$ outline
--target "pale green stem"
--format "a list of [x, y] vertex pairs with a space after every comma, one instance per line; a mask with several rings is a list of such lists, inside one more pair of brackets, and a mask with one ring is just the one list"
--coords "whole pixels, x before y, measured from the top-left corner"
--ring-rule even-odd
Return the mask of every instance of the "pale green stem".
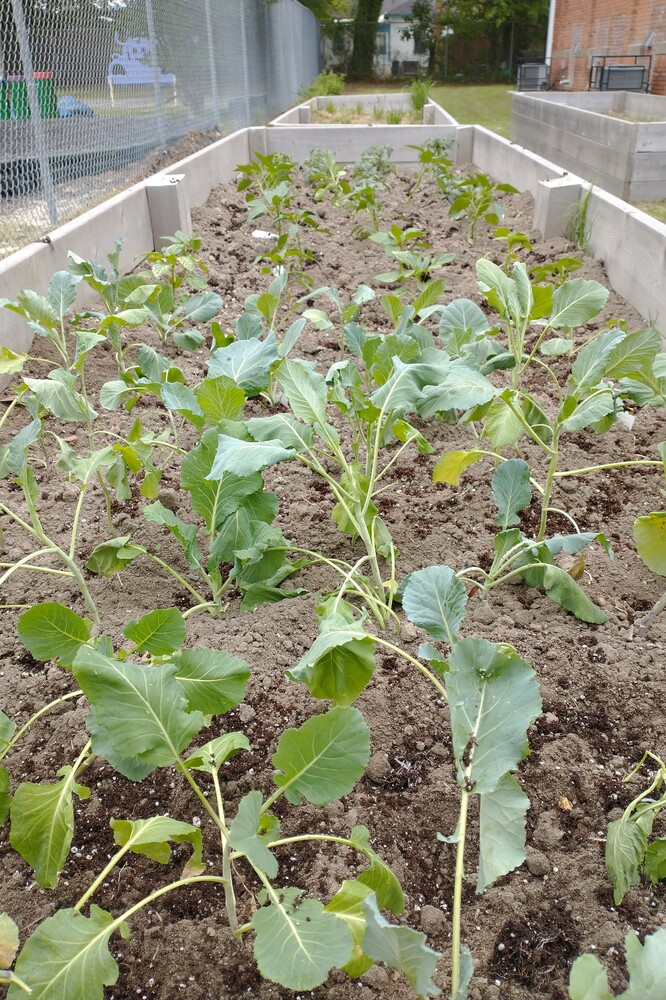
[[103, 883], [111, 872], [122, 858], [131, 848], [131, 844], [129, 843], [122, 847], [115, 853], [99, 875], [94, 880], [86, 891], [74, 905], [74, 909], [79, 911]]
[[[153, 902], [162, 896], [174, 890], [188, 885], [206, 883], [213, 883], [224, 884], [224, 879], [218, 876], [206, 875], [200, 875], [176, 881], [160, 888], [144, 898], [127, 910], [113, 921], [110, 925], [106, 925], [98, 935], [98, 940], [108, 940], [109, 936], [119, 929], [124, 922], [145, 906]], [[94, 941], [89, 944], [89, 948], [93, 946]]]
[[528, 434], [538, 446], [542, 450], [548, 455], [552, 455], [552, 449], [538, 436], [534, 430], [526, 420], [522, 412], [513, 405], [512, 401], [507, 399], [505, 403], [520, 422]]
[[76, 506], [72, 526], [70, 539], [69, 556], [70, 560], [74, 558], [79, 521], [81, 514], [85, 493], [87, 488], [87, 484], [83, 484], [80, 493]]
[[464, 876], [464, 854], [469, 797], [469, 793], [463, 789], [461, 795], [460, 811], [457, 832], [458, 837], [454, 881], [453, 910], [452, 915], [451, 990], [451, 1000], [455, 1000], [460, 986], [461, 956], [461, 927], [462, 891]]
[[[393, 465], [395, 464], [404, 450], [418, 438], [414, 436], [407, 439], [395, 453], [390, 460], [376, 476], [374, 481], [379, 482]], [[376, 491], [373, 491], [373, 496], [376, 495]]]
[[554, 483], [555, 475], [559, 456], [558, 452], [560, 428], [556, 426], [553, 432], [552, 445], [550, 452], [550, 462], [546, 479], [544, 486], [544, 492], [542, 498], [542, 505], [539, 531], [537, 535], [536, 541], [540, 542], [544, 540], [546, 533], [547, 525], [548, 507]]
[[[446, 690], [439, 680], [424, 664], [401, 648], [377, 636], [374, 635], [370, 637], [376, 642], [390, 649], [410, 662], [434, 685], [440, 695], [448, 702], [448, 698]], [[447, 627], [447, 631], [450, 637], [450, 632]]]
[[68, 700], [82, 696], [83, 692], [80, 689], [75, 691], [67, 693], [44, 706], [31, 716], [23, 726], [17, 731], [0, 752], [0, 761], [4, 758], [36, 720], [58, 705]]
[[636, 466], [656, 466], [663, 467], [664, 462], [656, 460], [635, 460], [631, 461], [625, 461], [613, 463], [603, 464], [576, 469], [558, 472], [555, 473], [555, 478], [563, 478], [571, 476], [609, 469]]
[[230, 835], [226, 826], [219, 816], [210, 804], [195, 780], [192, 775], [185, 762], [180, 757], [176, 757], [176, 763], [177, 767], [184, 775], [197, 797], [217, 827], [226, 838]]
[[235, 932], [238, 927], [238, 921], [236, 907], [236, 900], [231, 871], [231, 850], [228, 838], [222, 828], [226, 829], [226, 823], [224, 809], [224, 804], [217, 771], [213, 768], [211, 774], [215, 791], [216, 801], [219, 817], [221, 822], [220, 835], [223, 859], [223, 877], [225, 881], [225, 907], [231, 930]]
[[56, 573], [60, 575], [72, 575], [69, 571], [55, 570], [44, 567], [36, 567], [28, 565], [32, 560], [42, 555], [48, 554], [54, 551], [52, 547], [48, 546], [31, 553], [14, 563], [4, 563], [0, 564], [6, 571], [0, 578], [0, 588], [8, 578], [16, 571], [20, 569], [40, 570], [44, 572]]
[[[35, 526], [31, 526], [10, 509], [0, 502], [0, 511], [5, 513], [34, 537], [49, 547], [42, 552], [48, 551], [58, 556], [67, 566], [78, 585], [85, 602], [93, 617], [96, 624], [100, 621], [98, 611], [84, 579], [76, 563], [67, 553], [48, 538], [41, 525], [33, 506], [26, 497], [31, 515], [34, 516]], [[0, 580], [0, 586], [18, 565], [7, 571]]]
[[7, 407], [4, 413], [0, 419], [0, 430], [2, 427], [14, 408], [20, 401], [27, 391], [27, 389], [23, 391], [18, 391], [17, 393]]
[[144, 549], [142, 553], [155, 562], [168, 572], [186, 589], [190, 592], [201, 605], [207, 604], [205, 597], [202, 595], [192, 586], [188, 582], [184, 577], [156, 555]]
[[[71, 572], [67, 570], [61, 570], [49, 567], [37, 566], [32, 566], [25, 564], [21, 567], [25, 570], [69, 577], [71, 578], [72, 576]], [[53, 551], [50, 549], [40, 550], [40, 553], [32, 553], [20, 561], [24, 563], [26, 559], [34, 557], [39, 554]], [[18, 568], [18, 564], [6, 563], [0, 563], [0, 569]]]

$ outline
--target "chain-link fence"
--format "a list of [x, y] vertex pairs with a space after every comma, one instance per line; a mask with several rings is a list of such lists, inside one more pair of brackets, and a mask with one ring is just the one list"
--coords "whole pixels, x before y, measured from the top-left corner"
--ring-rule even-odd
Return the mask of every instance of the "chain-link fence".
[[57, 0], [0, 0], [0, 258], [29, 243], [145, 174], [150, 156], [191, 133], [216, 128], [226, 133], [247, 125], [262, 123], [288, 107], [319, 71], [319, 28], [312, 13], [293, 0]]

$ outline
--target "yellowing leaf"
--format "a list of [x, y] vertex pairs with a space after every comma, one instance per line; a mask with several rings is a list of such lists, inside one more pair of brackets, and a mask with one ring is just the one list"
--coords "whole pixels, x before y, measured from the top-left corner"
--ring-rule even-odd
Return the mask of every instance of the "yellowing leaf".
[[433, 483], [442, 482], [455, 487], [459, 485], [463, 471], [481, 458], [484, 453], [474, 450], [469, 451], [453, 451], [445, 453], [436, 464], [433, 473]]

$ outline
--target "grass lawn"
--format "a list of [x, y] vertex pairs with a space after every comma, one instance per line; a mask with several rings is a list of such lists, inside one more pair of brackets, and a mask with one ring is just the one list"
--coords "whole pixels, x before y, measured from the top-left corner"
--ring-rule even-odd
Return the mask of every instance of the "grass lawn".
[[[469, 85], [457, 84], [436, 85], [431, 92], [431, 97], [462, 124], [477, 124], [482, 125], [507, 138], [509, 137], [511, 108], [510, 83]], [[405, 82], [381, 81], [373, 83], [348, 83], [345, 88], [345, 93], [367, 93], [399, 91], [409, 91], [409, 83]]]

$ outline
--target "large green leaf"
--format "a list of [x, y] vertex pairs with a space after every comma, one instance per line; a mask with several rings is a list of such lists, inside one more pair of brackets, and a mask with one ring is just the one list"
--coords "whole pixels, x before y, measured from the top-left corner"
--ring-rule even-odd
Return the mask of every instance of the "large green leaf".
[[404, 911], [404, 896], [399, 882], [391, 869], [381, 857], [375, 852], [370, 843], [370, 835], [368, 829], [362, 826], [355, 826], [351, 832], [350, 839], [356, 848], [366, 855], [371, 865], [357, 876], [357, 881], [366, 886], [375, 893], [378, 906], [383, 909], [387, 909], [398, 915]]
[[[103, 1000], [104, 985], [115, 985], [119, 974], [119, 967], [107, 948], [110, 936], [120, 926], [110, 913], [93, 904], [88, 918], [75, 909], [63, 909], [41, 922], [24, 945], [16, 964], [16, 974], [31, 987], [31, 1000]], [[25, 994], [17, 984], [11, 984], [6, 1000], [24, 1000]]]
[[268, 905], [262, 906], [255, 912], [251, 923], [255, 932], [254, 954], [261, 975], [291, 990], [311, 990], [325, 981], [332, 968], [344, 966], [351, 956], [353, 947], [353, 938], [345, 922], [325, 910], [321, 902], [311, 899], [301, 899], [302, 891], [292, 886], [272, 893]]
[[454, 356], [462, 355], [465, 346], [491, 332], [492, 328], [486, 316], [477, 304], [471, 300], [462, 298], [454, 300], [443, 308], [440, 315], [439, 335], [449, 353]]
[[265, 340], [238, 340], [226, 347], [220, 348], [211, 354], [209, 365], [209, 372], [212, 377], [223, 375], [230, 377], [247, 395], [256, 395], [268, 386], [270, 367], [279, 359], [275, 335], [271, 331]]
[[42, 660], [57, 659], [63, 666], [70, 667], [78, 649], [90, 639], [92, 628], [92, 621], [83, 618], [60, 603], [54, 602], [46, 602], [35, 605], [21, 615], [18, 621], [18, 637], [35, 659]]
[[597, 281], [578, 279], [574, 279], [565, 282], [553, 291], [552, 308], [549, 318], [549, 325], [554, 329], [570, 329], [581, 326], [597, 315], [606, 303], [609, 291]]
[[625, 377], [650, 376], [652, 372], [652, 367], [655, 357], [661, 349], [662, 341], [661, 335], [658, 330], [649, 327], [641, 331], [628, 335], [614, 347], [610, 354], [604, 373], [608, 377], [618, 379]]
[[666, 577], [666, 511], [648, 513], [647, 515], [636, 518], [633, 528], [633, 534], [639, 556], [650, 570]]
[[607, 832], [605, 854], [606, 867], [614, 889], [614, 903], [619, 906], [630, 887], [638, 882], [647, 847], [647, 839], [651, 830], [652, 818], [650, 814], [637, 812], [629, 816], [609, 823]]
[[[488, 409], [482, 433], [491, 441], [494, 449], [500, 449], [516, 443], [522, 436], [525, 431], [524, 425], [519, 416], [513, 411], [522, 409], [521, 403], [510, 390], [505, 390], [501, 397], [493, 399]], [[507, 397], [513, 401], [513, 409], [508, 405]]]
[[450, 708], [453, 743], [459, 782], [463, 785], [472, 783], [475, 794], [486, 794], [494, 791], [506, 773], [515, 769], [527, 751], [526, 730], [541, 711], [541, 701], [534, 669], [509, 646], [494, 644], [484, 639], [464, 638], [455, 645], [449, 659], [449, 671], [444, 675]]
[[130, 621], [123, 630], [124, 635], [136, 644], [136, 652], [148, 652], [154, 656], [163, 656], [171, 653], [180, 648], [186, 637], [186, 625], [182, 614], [176, 607], [165, 609], [156, 609], [148, 613], [137, 620]]
[[270, 879], [274, 879], [278, 873], [278, 861], [266, 845], [267, 835], [259, 832], [263, 798], [260, 791], [254, 790], [245, 795], [239, 803], [236, 816], [230, 827], [229, 836], [229, 843], [235, 850], [243, 853], [255, 867], [267, 875]]
[[[5, 911], [0, 914], [0, 975], [3, 970], [8, 970], [13, 965], [15, 957], [19, 947], [19, 938], [18, 927]], [[4, 981], [0, 977], [0, 982]]]
[[426, 945], [425, 935], [410, 928], [390, 924], [380, 913], [374, 896], [368, 896], [362, 903], [366, 916], [366, 930], [362, 943], [363, 951], [370, 957], [404, 973], [419, 997], [438, 994], [440, 991], [431, 979], [440, 955]]
[[183, 307], [183, 314], [190, 322], [199, 323], [207, 323], [215, 317], [222, 307], [223, 302], [221, 297], [216, 293], [209, 291], [204, 291], [192, 295], [187, 299]]
[[542, 572], [541, 582], [549, 598], [571, 612], [581, 620], [593, 624], [604, 624], [607, 620], [606, 614], [595, 605], [569, 574], [558, 566], [553, 565], [545, 568]]
[[506, 774], [500, 780], [495, 790], [480, 797], [479, 856], [479, 866], [476, 890], [479, 894], [500, 877], [518, 867], [525, 859], [525, 819], [530, 800], [511, 774]]
[[202, 837], [200, 829], [188, 823], [173, 819], [168, 816], [155, 816], [147, 819], [133, 820], [111, 819], [110, 824], [114, 832], [115, 843], [128, 849], [134, 853], [143, 855], [162, 864], [167, 864], [172, 856], [169, 841], [177, 843], [190, 843], [193, 849], [192, 861], [196, 865], [202, 864]]
[[586, 954], [579, 957], [574, 961], [569, 978], [569, 994], [570, 1000], [614, 1000], [609, 988], [607, 974], [597, 957], [590, 954]]
[[369, 887], [356, 880], [344, 880], [339, 890], [325, 907], [325, 911], [333, 914], [339, 919], [343, 920], [351, 933], [354, 944], [352, 955], [343, 968], [346, 973], [352, 978], [357, 978], [364, 974], [374, 963], [372, 959], [365, 955], [361, 946], [366, 927], [366, 921], [365, 912], [362, 905], [363, 901], [372, 891]]
[[410, 574], [404, 589], [402, 603], [406, 615], [413, 624], [424, 629], [435, 639], [453, 644], [457, 636], [457, 630], [464, 617], [467, 595], [465, 587], [450, 567], [444, 565], [428, 567]]
[[57, 883], [59, 873], [66, 861], [72, 841], [74, 826], [73, 796], [75, 792], [81, 799], [88, 799], [90, 790], [76, 782], [74, 769], [70, 766], [64, 766], [57, 773], [61, 780], [52, 784], [40, 784], [25, 782], [19, 785], [14, 795], [10, 808], [11, 824], [10, 842], [12, 846], [34, 869], [36, 882], [42, 887], [53, 888]]
[[493, 476], [492, 483], [493, 497], [498, 509], [497, 524], [503, 529], [519, 524], [518, 512], [530, 504], [532, 497], [532, 490], [530, 482], [530, 470], [527, 462], [521, 459], [511, 459], [500, 464]]
[[9, 813], [11, 798], [11, 786], [9, 773], [4, 766], [0, 765], [0, 826], [4, 823]]
[[87, 722], [94, 752], [108, 760], [116, 770], [133, 780], [141, 780], [158, 767], [171, 765], [203, 727], [205, 720], [201, 712], [188, 712], [186, 695], [176, 677], [177, 665], [165, 664], [158, 667], [119, 661], [83, 646], [77, 655], [73, 669], [78, 682], [92, 706]]
[[247, 476], [264, 468], [280, 462], [292, 459], [297, 453], [292, 449], [284, 448], [279, 440], [271, 440], [264, 442], [242, 441], [224, 434], [219, 434], [216, 453], [211, 470], [206, 478], [213, 480], [220, 479], [225, 472], [232, 472], [239, 476]]
[[666, 928], [662, 928], [647, 936], [642, 945], [635, 931], [630, 931], [625, 938], [625, 946], [626, 960], [630, 983], [628, 988], [617, 1000], [662, 1000], [666, 995]]
[[293, 449], [301, 453], [313, 444], [314, 436], [313, 429], [297, 419], [290, 413], [278, 413], [270, 416], [253, 418], [248, 419], [245, 424], [252, 438], [259, 443], [268, 440], [279, 440], [284, 447]]
[[341, 615], [331, 615], [322, 620], [321, 633], [296, 666], [288, 672], [288, 676], [297, 681], [305, 683], [311, 695], [317, 698], [330, 698], [335, 705], [349, 705], [356, 699], [372, 677], [375, 667], [375, 643], [359, 624]]
[[454, 409], [468, 409], [488, 402], [499, 394], [500, 390], [491, 382], [478, 372], [461, 362], [453, 362], [448, 373], [439, 385], [425, 387], [423, 393], [424, 405], [418, 409], [425, 416]]
[[92, 421], [97, 415], [96, 411], [92, 408], [83, 395], [73, 388], [74, 380], [59, 381], [54, 378], [55, 373], [51, 372], [51, 378], [43, 379], [24, 378], [25, 383], [34, 394], [40, 405], [44, 407], [55, 416], [61, 419], [71, 421], [84, 421], [89, 417]]
[[189, 711], [197, 710], [206, 715], [223, 714], [235, 707], [242, 701], [250, 674], [247, 664], [241, 659], [233, 656], [222, 650], [203, 648], [182, 650], [171, 659], [177, 666], [175, 677], [186, 693]]
[[245, 401], [245, 394], [232, 378], [224, 375], [204, 380], [195, 391], [197, 402], [208, 424], [216, 424], [223, 420], [239, 420], [242, 413]]
[[214, 480], [207, 478], [211, 470], [217, 449], [218, 433], [215, 429], [210, 429], [203, 434], [198, 446], [190, 451], [183, 460], [181, 467], [181, 487], [190, 493], [193, 510], [202, 517], [209, 532], [217, 530], [225, 519], [242, 505], [246, 497], [263, 489], [263, 481], [259, 472], [245, 477], [230, 472]]
[[607, 361], [614, 347], [625, 338], [625, 334], [620, 329], [611, 329], [592, 339], [581, 348], [573, 365], [571, 373], [570, 382], [578, 399], [582, 399], [592, 388], [598, 384], [604, 373]]
[[138, 556], [144, 554], [143, 548], [130, 543], [131, 535], [123, 535], [106, 541], [96, 546], [91, 553], [85, 565], [92, 572], [101, 576], [110, 577], [120, 572]]
[[645, 856], [644, 870], [646, 876], [654, 884], [666, 878], [666, 838], [660, 838], [653, 841], [648, 845]]
[[297, 360], [284, 360], [279, 368], [277, 379], [295, 416], [309, 426], [326, 424], [327, 385], [324, 377], [315, 371], [303, 361]]
[[47, 297], [59, 320], [63, 320], [67, 313], [76, 300], [77, 290], [77, 283], [74, 277], [67, 271], [57, 271], [52, 276], [50, 280], [47, 293]]
[[608, 388], [599, 391], [581, 400], [570, 415], [560, 422], [563, 429], [572, 432], [579, 431], [600, 420], [615, 410], [615, 404], [613, 392]]
[[348, 793], [363, 773], [370, 757], [370, 740], [368, 728], [359, 710], [348, 707], [337, 707], [324, 714], [311, 718], [298, 729], [287, 729], [281, 736], [271, 762], [278, 772], [274, 779], [279, 788], [283, 788], [289, 801], [297, 804], [302, 796], [313, 805], [324, 805]]

